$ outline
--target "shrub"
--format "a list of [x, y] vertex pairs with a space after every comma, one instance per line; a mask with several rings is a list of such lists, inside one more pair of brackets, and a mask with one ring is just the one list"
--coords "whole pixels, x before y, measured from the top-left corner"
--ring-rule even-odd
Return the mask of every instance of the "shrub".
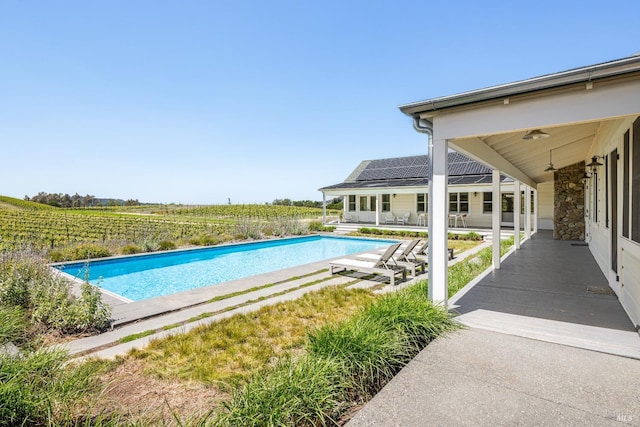
[[236, 237], [243, 239], [260, 239], [262, 236], [261, 230], [261, 226], [259, 222], [246, 218], [241, 218], [236, 224], [235, 229], [235, 233]]
[[466, 240], [480, 241], [483, 240], [483, 236], [476, 232], [470, 232], [465, 235]]
[[49, 252], [49, 257], [52, 262], [57, 262], [89, 259], [105, 257], [113, 255], [107, 247], [97, 244], [80, 244], [78, 245], [72, 246], [61, 249], [53, 250]]
[[121, 249], [121, 253], [125, 255], [135, 254], [143, 252], [143, 249], [139, 246], [132, 244], [128, 244]]
[[7, 307], [20, 307], [28, 312], [33, 321], [37, 322], [49, 329], [54, 329], [64, 333], [91, 332], [104, 329], [109, 325], [110, 310], [108, 306], [102, 302], [98, 288], [86, 282], [81, 285], [79, 297], [71, 294], [71, 283], [61, 276], [53, 274], [45, 262], [30, 254], [14, 254], [0, 257], [0, 304]]
[[56, 277], [36, 289], [34, 298], [35, 304], [32, 314], [33, 320], [39, 322], [48, 328], [53, 329], [69, 334], [85, 332], [96, 332], [104, 330], [109, 326], [110, 316], [110, 307], [101, 301], [100, 290], [86, 281], [81, 286], [81, 295], [77, 297], [70, 295], [68, 281]]
[[168, 250], [172, 250], [177, 248], [177, 246], [174, 242], [166, 240], [165, 240], [158, 242], [158, 249], [162, 251]]
[[159, 244], [157, 241], [149, 239], [145, 239], [142, 243], [142, 248], [144, 252], [154, 252], [158, 250], [159, 248]]
[[362, 227], [358, 229], [358, 233], [368, 235], [398, 236], [407, 237], [414, 237], [427, 238], [429, 233], [420, 231], [400, 230], [394, 230], [371, 228]]
[[191, 244], [199, 246], [208, 246], [215, 245], [221, 242], [220, 238], [217, 236], [208, 234], [204, 234], [191, 238], [189, 241]]

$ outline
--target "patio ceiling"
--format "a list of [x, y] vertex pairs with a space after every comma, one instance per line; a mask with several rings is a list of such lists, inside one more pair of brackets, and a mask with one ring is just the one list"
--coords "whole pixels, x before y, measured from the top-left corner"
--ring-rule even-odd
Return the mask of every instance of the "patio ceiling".
[[[554, 167], [558, 169], [580, 162], [588, 156], [591, 145], [601, 126], [601, 122], [590, 122], [577, 125], [568, 125], [542, 129], [551, 136], [550, 137], [537, 140], [523, 140], [524, 131], [455, 140], [451, 141], [452, 148], [465, 152], [471, 145], [484, 144], [534, 181], [538, 183], [553, 181], [554, 176], [552, 171], [548, 172], [544, 171], [550, 161], [550, 150]], [[477, 145], [473, 150], [477, 152]]]

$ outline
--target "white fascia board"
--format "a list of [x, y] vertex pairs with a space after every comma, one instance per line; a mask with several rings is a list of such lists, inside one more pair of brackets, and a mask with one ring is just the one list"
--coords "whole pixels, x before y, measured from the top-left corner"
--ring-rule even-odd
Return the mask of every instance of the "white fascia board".
[[[434, 130], [439, 137], [450, 141], [492, 135], [517, 132], [525, 132], [532, 129], [542, 129], [596, 121], [608, 120], [640, 114], [640, 78], [633, 80], [627, 80], [600, 86], [594, 85], [592, 89], [582, 88], [518, 100], [513, 100], [509, 104], [499, 103], [488, 104], [474, 108], [455, 109], [443, 111], [433, 117]], [[429, 114], [424, 113], [421, 118], [429, 118]]]
[[428, 190], [428, 186], [422, 186], [418, 187], [396, 187], [398, 188], [390, 187], [364, 188], [353, 188], [345, 189], [325, 190], [324, 192], [327, 196], [336, 197], [348, 195], [366, 195], [389, 194], [407, 194], [426, 193]]

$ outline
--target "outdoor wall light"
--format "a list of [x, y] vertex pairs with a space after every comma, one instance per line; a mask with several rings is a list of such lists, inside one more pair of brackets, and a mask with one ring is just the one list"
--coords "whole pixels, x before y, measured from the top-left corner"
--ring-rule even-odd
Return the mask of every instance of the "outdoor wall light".
[[585, 166], [594, 168], [595, 167], [602, 166], [603, 164], [599, 162], [598, 161], [599, 158], [605, 158], [602, 156], [593, 155], [592, 159], [591, 163], [590, 163]]
[[584, 184], [586, 184], [589, 180], [591, 178], [592, 174], [588, 172], [584, 172], [582, 179], [581, 177], [581, 182]]
[[535, 129], [526, 133], [522, 138], [524, 140], [536, 140], [549, 137], [550, 135], [546, 133], [539, 129]]
[[552, 162], [552, 150], [550, 150], [550, 161], [546, 168], [545, 167], [544, 172], [549, 172], [558, 170], [554, 167], [554, 166]]

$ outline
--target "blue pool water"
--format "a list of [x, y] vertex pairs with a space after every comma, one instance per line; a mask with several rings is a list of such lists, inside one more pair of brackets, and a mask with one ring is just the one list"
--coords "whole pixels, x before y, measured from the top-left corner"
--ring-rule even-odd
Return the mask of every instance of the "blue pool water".
[[[226, 282], [237, 279], [360, 252], [368, 251], [388, 245], [391, 241], [320, 236], [305, 237], [201, 249], [177, 251], [120, 258], [116, 259], [91, 261], [89, 265], [89, 281], [109, 291], [133, 301], [141, 300]], [[60, 270], [72, 276], [84, 279], [86, 272], [85, 263], [77, 262], [55, 266]]]

